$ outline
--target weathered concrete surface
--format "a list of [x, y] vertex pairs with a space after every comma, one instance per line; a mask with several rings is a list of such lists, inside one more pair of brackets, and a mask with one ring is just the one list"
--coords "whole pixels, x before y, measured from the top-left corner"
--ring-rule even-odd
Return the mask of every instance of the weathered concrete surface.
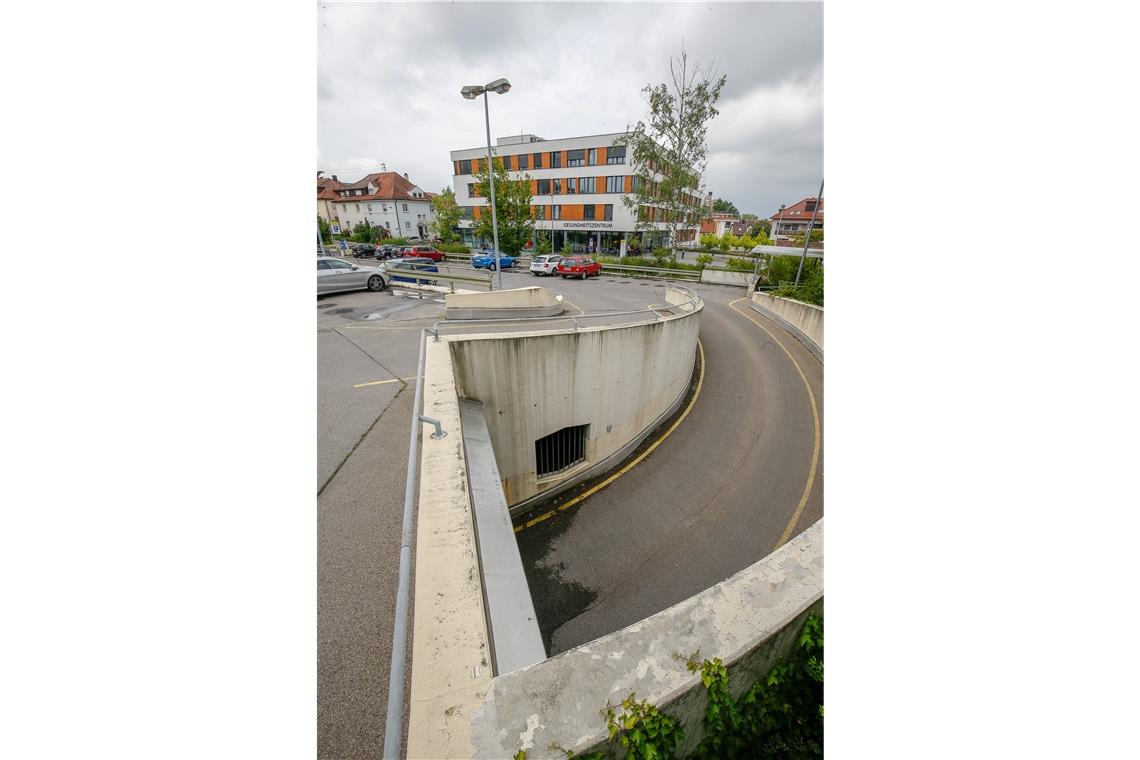
[[481, 404], [460, 398], [459, 405], [464, 434], [464, 441], [484, 596], [490, 630], [492, 662], [496, 674], [508, 673], [540, 662], [546, 658], [546, 653], [500, 480]]
[[434, 428], [425, 425], [421, 433], [420, 486], [416, 546], [414, 614], [411, 689], [409, 704], [407, 756], [433, 758], [469, 756], [471, 744], [469, 711], [479, 703], [491, 680], [490, 652], [467, 481], [460, 416], [447, 343], [428, 340], [425, 362], [423, 415], [439, 419], [448, 436], [437, 440], [428, 435]]
[[[608, 465], [609, 459], [645, 435], [685, 396], [694, 364], [702, 303], [698, 298], [691, 308], [647, 323], [566, 330], [473, 336], [451, 342], [459, 395], [483, 402], [508, 505], [514, 507], [540, 494], [547, 495], [573, 481], [584, 479]], [[534, 442], [564, 427], [589, 424], [585, 466], [558, 478], [537, 481]], [[682, 291], [678, 291], [666, 297], [676, 299]]]
[[450, 294], [446, 296], [446, 319], [477, 319], [522, 318], [550, 316], [562, 313], [564, 308], [561, 296], [555, 296], [544, 288], [536, 286], [515, 289], [486, 292], [474, 292]]
[[775, 297], [762, 292], [753, 292], [751, 301], [763, 311], [778, 318], [783, 324], [798, 333], [797, 337], [807, 340], [814, 344], [821, 355], [824, 348], [824, 308], [791, 299]]
[[720, 657], [730, 669], [730, 689], [736, 697], [791, 647], [802, 620], [810, 610], [820, 608], [823, 595], [823, 526], [821, 520], [772, 554], [722, 582], [640, 622], [531, 667], [493, 679], [481, 706], [471, 713], [473, 746], [463, 757], [506, 758], [525, 748], [529, 758], [565, 757], [554, 745], [581, 754], [606, 741], [604, 709], [634, 692], [682, 721], [687, 737], [682, 753], [699, 742], [705, 697], [699, 678], [686, 669], [685, 658], [699, 650], [702, 659]]
[[738, 285], [746, 287], [749, 283], [750, 272], [740, 271], [731, 271], [712, 269], [707, 268], [701, 271], [700, 283], [715, 284]]

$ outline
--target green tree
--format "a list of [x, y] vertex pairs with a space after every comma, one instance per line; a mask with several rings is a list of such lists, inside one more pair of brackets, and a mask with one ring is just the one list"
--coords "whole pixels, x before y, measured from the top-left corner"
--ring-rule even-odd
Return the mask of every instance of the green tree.
[[375, 231], [372, 227], [367, 219], [361, 223], [357, 223], [354, 227], [351, 234], [350, 239], [355, 242], [368, 243], [373, 243], [375, 240]]
[[[813, 228], [811, 234], [811, 242], [822, 242], [824, 238], [823, 229], [817, 228]], [[804, 246], [804, 234], [794, 234], [790, 237], [794, 246]]]
[[736, 215], [740, 213], [736, 206], [730, 201], [720, 198], [715, 198], [713, 205], [713, 212], [718, 213], [726, 213]]
[[[534, 223], [531, 213], [531, 179], [529, 173], [513, 181], [500, 161], [493, 161], [496, 211], [498, 226], [498, 241], [502, 254], [517, 255], [532, 238]], [[494, 237], [490, 204], [484, 207], [475, 230], [476, 235], [487, 238]], [[490, 198], [490, 177], [486, 161], [480, 161], [481, 172], [475, 174], [477, 194], [481, 197]]]
[[430, 224], [431, 231], [445, 243], [451, 243], [457, 240], [458, 236], [455, 231], [461, 217], [461, 211], [455, 201], [455, 195], [450, 187], [445, 187], [433, 200], [436, 217]]
[[717, 246], [718, 242], [718, 237], [710, 233], [701, 234], [699, 241], [701, 246], [705, 248], [713, 248]]
[[318, 227], [321, 238], [324, 242], [331, 242], [331, 229], [329, 223], [324, 219], [318, 215]]
[[[649, 105], [649, 114], [626, 131], [614, 144], [627, 146], [627, 159], [635, 177], [633, 192], [622, 197], [623, 204], [638, 218], [637, 227], [641, 231], [657, 230], [662, 223], [669, 230], [669, 245], [676, 245], [678, 228], [696, 224], [703, 212], [700, 179], [707, 164], [708, 148], [706, 138], [708, 123], [719, 114], [715, 106], [726, 80], [725, 76], [716, 77], [710, 65], [690, 64], [682, 47], [680, 58], [670, 59], [671, 82], [645, 87], [641, 90]], [[654, 220], [642, 210], [647, 206], [658, 209]]]
[[[749, 234], [758, 238], [762, 236], [765, 238], [770, 239], [771, 231], [771, 221], [767, 219], [761, 219], [749, 227]], [[771, 244], [770, 243], [762, 243], [764, 244]]]

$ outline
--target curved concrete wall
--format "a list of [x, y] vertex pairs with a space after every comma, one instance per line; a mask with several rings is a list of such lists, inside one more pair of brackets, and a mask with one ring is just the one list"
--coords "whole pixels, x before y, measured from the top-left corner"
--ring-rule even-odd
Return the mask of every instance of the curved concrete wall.
[[549, 316], [559, 314], [563, 311], [562, 297], [553, 295], [544, 288], [537, 286], [531, 286], [522, 288], [498, 291], [458, 293], [446, 295], [446, 319], [495, 319], [500, 318]]
[[790, 299], [776, 297], [760, 292], [753, 292], [752, 301], [755, 308], [768, 315], [776, 317], [778, 321], [788, 328], [810, 348], [815, 348], [814, 352], [821, 360], [824, 346], [824, 308]]
[[[692, 306], [651, 322], [542, 332], [450, 337], [457, 395], [482, 402], [507, 500], [516, 511], [530, 500], [549, 495], [606, 469], [630, 450], [678, 406], [685, 396], [693, 373], [702, 302], [697, 298]], [[536, 477], [535, 442], [561, 428], [589, 424], [585, 463], [557, 478], [540, 480]], [[666, 298], [672, 305], [694, 298], [689, 292], [670, 287]]]

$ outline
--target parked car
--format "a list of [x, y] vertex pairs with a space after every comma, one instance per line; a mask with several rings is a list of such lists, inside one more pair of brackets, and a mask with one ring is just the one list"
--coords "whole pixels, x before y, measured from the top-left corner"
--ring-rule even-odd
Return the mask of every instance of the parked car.
[[382, 268], [362, 266], [348, 262], [339, 257], [322, 256], [317, 258], [317, 295], [328, 293], [365, 289], [372, 291], [381, 291], [390, 283], [390, 277]]
[[420, 242], [421, 238], [418, 236], [413, 235], [406, 238], [409, 242]]
[[560, 275], [564, 278], [575, 276], [585, 279], [589, 276], [600, 276], [601, 264], [588, 257], [580, 256], [573, 256], [571, 257], [564, 257], [556, 264], [556, 274]]
[[424, 258], [397, 258], [386, 263], [383, 268], [393, 281], [410, 282], [418, 284], [434, 285], [436, 281], [409, 276], [413, 273], [428, 272], [435, 272], [439, 271], [434, 261]]
[[516, 262], [516, 257], [501, 253], [497, 253], [492, 250], [473, 253], [471, 261], [474, 268], [485, 268], [495, 272], [499, 265], [506, 269], [513, 268]]
[[363, 243], [353, 244], [352, 251], [352, 256], [355, 258], [366, 258], [375, 257], [376, 249], [374, 245]]
[[445, 255], [443, 252], [430, 245], [418, 245], [412, 246], [409, 256], [420, 258], [428, 258], [436, 262], [444, 261]]
[[548, 276], [556, 273], [556, 267], [562, 257], [553, 253], [552, 255], [541, 255], [534, 257], [528, 270], [535, 276], [543, 275]]

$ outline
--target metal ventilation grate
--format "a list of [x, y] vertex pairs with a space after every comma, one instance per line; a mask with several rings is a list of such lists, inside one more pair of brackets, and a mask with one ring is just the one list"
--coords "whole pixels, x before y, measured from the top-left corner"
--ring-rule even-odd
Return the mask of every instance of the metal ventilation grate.
[[589, 425], [566, 427], [535, 442], [536, 466], [537, 478], [543, 478], [558, 474], [566, 470], [584, 460]]

